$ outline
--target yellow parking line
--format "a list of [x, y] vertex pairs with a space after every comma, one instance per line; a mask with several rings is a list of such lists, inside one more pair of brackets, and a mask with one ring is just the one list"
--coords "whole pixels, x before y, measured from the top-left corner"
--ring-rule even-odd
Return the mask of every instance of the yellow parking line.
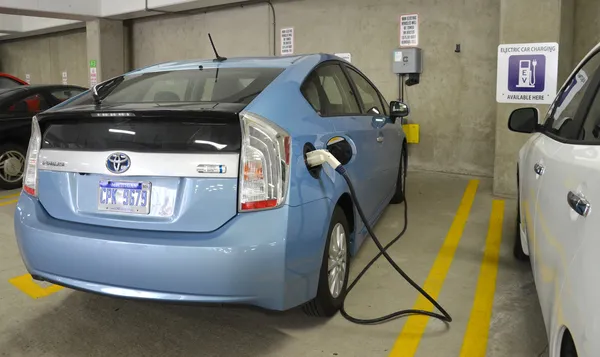
[[57, 292], [63, 289], [63, 287], [56, 285], [52, 285], [48, 287], [44, 288], [35, 283], [31, 275], [28, 274], [10, 279], [9, 282], [23, 292], [32, 298], [37, 299], [48, 296]]
[[19, 201], [17, 200], [12, 200], [8, 201], [0, 202], [0, 206], [5, 206], [16, 203]]
[[489, 329], [495, 292], [501, 241], [502, 241], [502, 229], [504, 213], [504, 201], [500, 200], [494, 200], [492, 204], [492, 209], [484, 254], [477, 285], [474, 302], [472, 308], [469, 321], [466, 332], [464, 336], [460, 357], [485, 357], [486, 353]]
[[20, 192], [18, 193], [12, 194], [4, 196], [0, 196], [0, 200], [4, 200], [5, 199], [19, 197], [21, 193]]
[[[438, 297], [453, 259], [456, 250], [461, 238], [465, 226], [476, 194], [479, 180], [471, 180], [468, 184], [456, 214], [442, 246], [423, 286], [425, 290], [434, 298]], [[401, 333], [395, 343], [389, 357], [412, 357], [416, 352], [422, 336], [428, 323], [429, 317], [417, 315], [412, 315], [407, 320]], [[434, 306], [422, 296], [418, 296], [413, 309], [432, 311]]]

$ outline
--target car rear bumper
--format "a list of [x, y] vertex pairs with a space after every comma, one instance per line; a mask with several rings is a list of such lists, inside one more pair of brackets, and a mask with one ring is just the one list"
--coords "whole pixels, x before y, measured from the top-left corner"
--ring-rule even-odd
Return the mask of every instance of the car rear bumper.
[[283, 207], [279, 209], [240, 214], [216, 231], [208, 233], [182, 233], [133, 230], [86, 225], [58, 220], [49, 216], [37, 199], [22, 194], [15, 215], [15, 232], [22, 257], [28, 270], [33, 276], [72, 288], [114, 296], [167, 301], [248, 304], [276, 310], [286, 310], [315, 296], [323, 245], [316, 229], [312, 239], [290, 237], [290, 229], [298, 234], [307, 232], [295, 224], [290, 224], [290, 215], [305, 214], [304, 210], [314, 211], [315, 207]]

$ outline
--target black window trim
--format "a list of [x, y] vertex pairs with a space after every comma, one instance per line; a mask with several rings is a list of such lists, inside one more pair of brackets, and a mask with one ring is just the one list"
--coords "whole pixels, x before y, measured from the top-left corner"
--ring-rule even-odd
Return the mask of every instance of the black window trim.
[[342, 67], [350, 83], [351, 83], [352, 89], [356, 96], [359, 100], [359, 105], [361, 108], [361, 116], [373, 117], [373, 114], [366, 113], [366, 110], [370, 109], [363, 108], [363, 101], [361, 96], [356, 85], [349, 75], [349, 70], [353, 70], [355, 72], [361, 77], [366, 80], [369, 85], [374, 88], [377, 95], [382, 106], [381, 110], [383, 111], [380, 114], [387, 117], [388, 115], [386, 114], [385, 107], [387, 103], [384, 102], [383, 97], [377, 86], [372, 83], [362, 72], [355, 67], [347, 63], [343, 63]]
[[[581, 135], [581, 131], [584, 127], [585, 121], [600, 87], [600, 65], [593, 75], [589, 85], [573, 118], [574, 121], [581, 120], [581, 123], [578, 132], [578, 136]], [[569, 84], [581, 69], [587, 65], [589, 61], [600, 55], [600, 48], [588, 56], [586, 60], [580, 63], [565, 82], [560, 89], [551, 105], [552, 111], [548, 113], [545, 119], [548, 120], [549, 117], [553, 116], [557, 109], [555, 104]], [[560, 136], [546, 130], [545, 122], [540, 125], [540, 132], [550, 138], [561, 143], [576, 145], [600, 145], [600, 141], [594, 140], [595, 141], [590, 140], [568, 139]]]

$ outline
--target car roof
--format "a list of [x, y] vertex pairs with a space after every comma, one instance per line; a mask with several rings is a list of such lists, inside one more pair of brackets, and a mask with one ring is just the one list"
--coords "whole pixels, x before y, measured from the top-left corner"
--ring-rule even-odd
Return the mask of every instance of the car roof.
[[206, 69], [217, 68], [280, 68], [284, 69], [306, 60], [311, 60], [319, 62], [329, 59], [339, 59], [338, 57], [328, 54], [307, 54], [305, 55], [270, 57], [243, 57], [229, 58], [223, 61], [219, 62], [212, 59], [202, 59], [166, 62], [146, 67], [127, 73], [126, 75], [159, 72], [181, 70], [194, 70], [201, 66]]

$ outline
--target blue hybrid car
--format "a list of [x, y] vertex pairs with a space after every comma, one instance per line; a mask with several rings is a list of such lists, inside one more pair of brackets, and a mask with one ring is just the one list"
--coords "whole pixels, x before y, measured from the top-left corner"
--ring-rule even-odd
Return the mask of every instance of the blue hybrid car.
[[332, 316], [344, 301], [350, 259], [368, 235], [357, 214], [344, 179], [328, 166], [308, 169], [304, 154], [315, 149], [329, 149], [347, 169], [364, 212], [374, 224], [388, 204], [403, 202], [407, 156], [401, 117], [408, 115], [408, 107], [400, 102], [387, 103], [377, 88], [357, 68], [333, 55], [317, 54], [306, 56], [170, 62], [143, 68], [112, 79], [33, 118], [22, 193], [15, 214], [15, 232], [24, 263], [33, 278], [80, 290], [120, 297], [182, 302], [247, 304], [280, 311], [303, 305], [307, 314]]

